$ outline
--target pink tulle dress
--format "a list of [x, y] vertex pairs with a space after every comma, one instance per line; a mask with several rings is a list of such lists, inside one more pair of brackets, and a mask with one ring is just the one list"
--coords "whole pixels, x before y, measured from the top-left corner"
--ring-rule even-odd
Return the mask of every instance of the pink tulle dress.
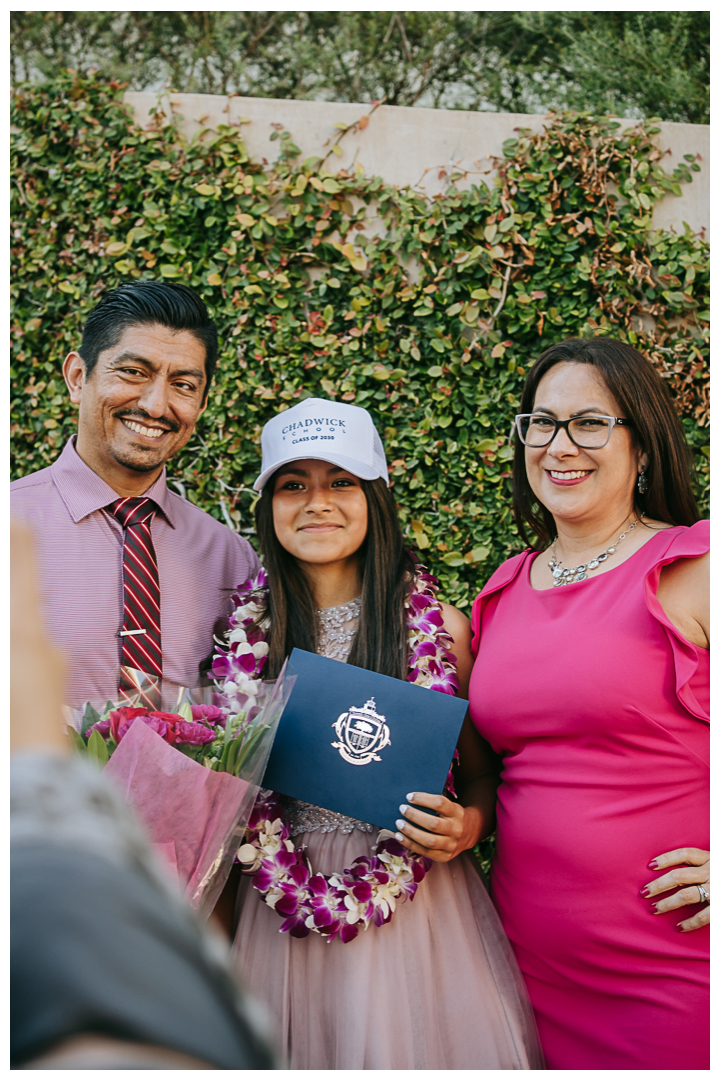
[[677, 559], [699, 557], [709, 550], [709, 522], [659, 531], [627, 560], [602, 575], [559, 588], [535, 591], [528, 577], [534, 555], [528, 551], [503, 563], [476, 600], [473, 610], [473, 651], [477, 657], [470, 684], [471, 716], [479, 731], [505, 759], [498, 801], [497, 850], [491, 877], [491, 893], [524, 975], [535, 1012], [547, 1065], [551, 1069], [664, 1069], [701, 1070], [709, 1068], [709, 928], [678, 934], [675, 924], [699, 910], [699, 905], [656, 916], [639, 891], [662, 872], [647, 869], [652, 857], [685, 845], [709, 850], [709, 735], [708, 652], [688, 642], [666, 617], [656, 597], [661, 568]]
[[[233, 950], [242, 980], [267, 1007], [291, 1069], [527, 1069], [543, 1067], [532, 1010], [513, 953], [472, 858], [464, 853], [447, 864], [434, 864], [411, 901], [399, 904], [389, 925], [367, 928], [348, 944], [311, 934], [300, 940], [278, 932], [283, 919], [265, 905], [249, 878], [243, 879], [238, 900], [240, 915]], [[286, 816], [295, 846], [306, 845], [313, 871], [327, 873], [348, 867], [359, 855], [371, 855], [379, 831], [372, 826], [295, 800], [286, 800]], [[346, 660], [360, 609], [353, 604], [322, 611], [320, 653]], [[322, 647], [334, 638], [336, 648]]]

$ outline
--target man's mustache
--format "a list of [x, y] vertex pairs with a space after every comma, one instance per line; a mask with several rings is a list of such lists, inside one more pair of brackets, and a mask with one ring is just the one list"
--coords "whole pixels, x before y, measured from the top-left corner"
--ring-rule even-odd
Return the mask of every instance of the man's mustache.
[[147, 427], [163, 427], [173, 432], [178, 432], [180, 429], [178, 422], [166, 417], [156, 418], [148, 415], [139, 410], [128, 411], [124, 410], [119, 413], [112, 414], [116, 417], [114, 418], [132, 420], [142, 424]]

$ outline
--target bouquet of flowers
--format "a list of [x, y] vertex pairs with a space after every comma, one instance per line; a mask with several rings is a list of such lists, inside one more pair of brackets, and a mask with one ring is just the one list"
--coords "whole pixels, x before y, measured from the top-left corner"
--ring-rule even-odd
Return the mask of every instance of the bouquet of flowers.
[[[286, 676], [284, 668], [276, 682], [253, 685], [252, 693], [218, 694], [211, 686], [191, 689], [162, 685], [162, 705], [175, 701], [173, 711], [156, 710], [133, 700], [98, 708], [89, 703], [81, 710], [69, 710], [68, 729], [77, 749], [96, 760], [119, 787], [150, 834], [154, 847], [174, 871], [193, 906], [206, 916], [211, 912], [228, 877], [236, 851], [240, 845], [260, 787], [277, 726], [296, 677]], [[141, 686], [143, 672], [133, 672]]]

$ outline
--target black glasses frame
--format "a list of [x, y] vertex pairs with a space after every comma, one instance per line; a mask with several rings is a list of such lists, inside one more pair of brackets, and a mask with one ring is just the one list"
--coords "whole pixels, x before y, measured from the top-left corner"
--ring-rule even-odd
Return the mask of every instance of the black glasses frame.
[[[524, 445], [531, 445], [531, 448], [545, 448], [551, 444], [560, 428], [564, 429], [572, 443], [582, 449], [599, 449], [607, 445], [613, 429], [616, 424], [622, 426], [632, 426], [632, 421], [625, 418], [615, 417], [603, 414], [590, 414], [572, 417], [562, 421], [542, 413], [532, 413], [530, 414], [518, 414], [515, 418], [515, 425], [518, 436]], [[593, 417], [609, 421], [607, 439], [601, 445], [585, 446], [572, 437], [569, 427], [570, 423], [577, 420], [589, 419]], [[554, 424], [554, 428], [547, 442], [540, 444], [528, 444], [522, 433], [521, 422], [534, 416], [540, 416], [544, 419], [550, 421]]]

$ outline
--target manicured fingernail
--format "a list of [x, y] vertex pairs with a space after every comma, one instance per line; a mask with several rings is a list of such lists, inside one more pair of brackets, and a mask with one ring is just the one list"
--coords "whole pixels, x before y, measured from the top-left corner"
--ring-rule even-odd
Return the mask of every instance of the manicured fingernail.
[[405, 822], [401, 820], [397, 820], [396, 823], [396, 827], [402, 831], [405, 827]]
[[404, 836], [400, 833], [396, 833], [395, 835], [397, 840], [401, 842], [405, 840]]
[[411, 792], [406, 795], [406, 800], [407, 798], [408, 802], [413, 802], [415, 797], [415, 793]]
[[680, 924], [676, 924], [676, 928], [675, 928], [678, 932], [683, 933], [685, 932], [684, 927]]
[[641, 891], [641, 896], [646, 897], [650, 896], [650, 890], [648, 886], [645, 886]]
[[656, 859], [654, 859], [648, 864], [648, 868], [652, 870], [658, 869], [658, 863]]
[[406, 814], [408, 810], [408, 806], [406, 804], [402, 804], [399, 808], [401, 814], [405, 815]]
[[654, 914], [660, 914], [659, 905], [655, 903], [651, 905], [651, 908]]

